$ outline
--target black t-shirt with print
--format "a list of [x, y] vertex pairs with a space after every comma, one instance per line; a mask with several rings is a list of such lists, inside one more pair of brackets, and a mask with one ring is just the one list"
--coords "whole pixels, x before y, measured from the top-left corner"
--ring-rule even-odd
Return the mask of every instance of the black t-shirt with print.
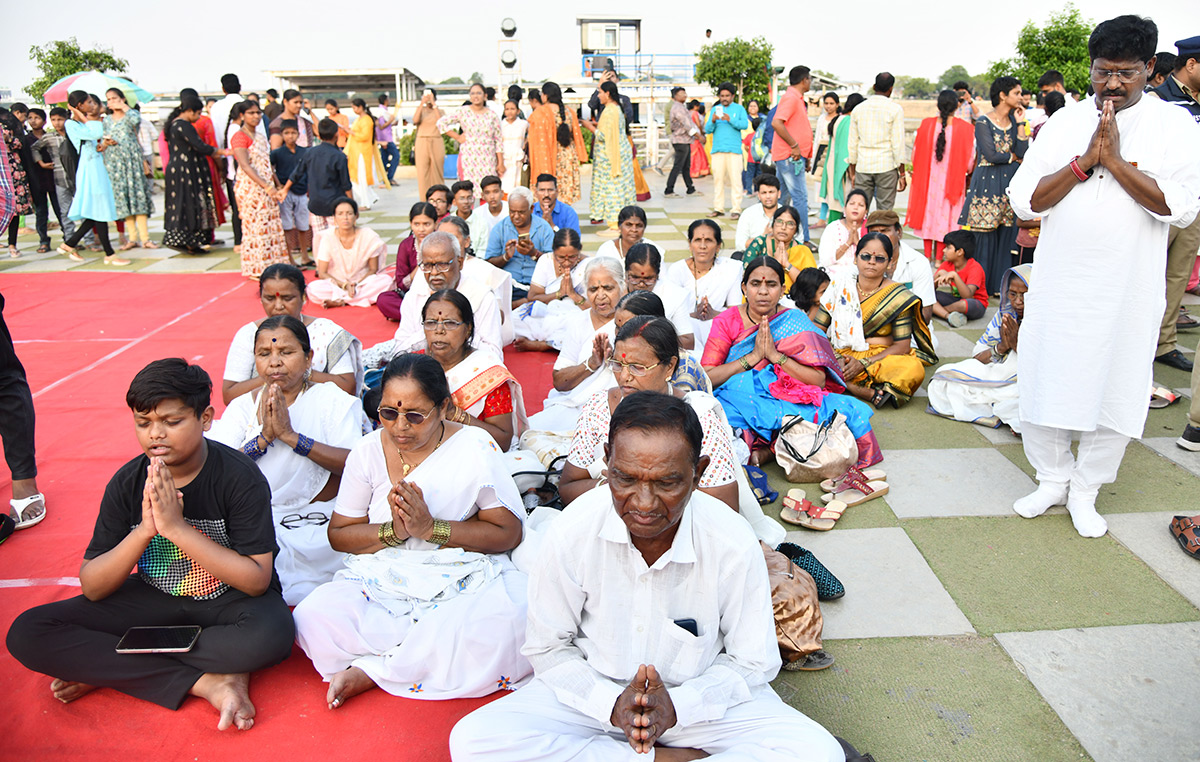
[[[207, 439], [208, 452], [203, 468], [190, 483], [182, 487], [185, 520], [212, 540], [245, 556], [278, 552], [271, 509], [269, 484], [254, 462], [242, 453]], [[149, 458], [143, 453], [122, 466], [108, 483], [101, 504], [92, 539], [84, 555], [85, 559], [92, 559], [116, 547], [142, 520], [142, 498]], [[138, 561], [138, 573], [143, 581], [171, 595], [201, 599], [216, 598], [231, 588], [196, 563], [169, 540], [157, 534]], [[279, 579], [272, 569], [271, 589], [280, 590]]]

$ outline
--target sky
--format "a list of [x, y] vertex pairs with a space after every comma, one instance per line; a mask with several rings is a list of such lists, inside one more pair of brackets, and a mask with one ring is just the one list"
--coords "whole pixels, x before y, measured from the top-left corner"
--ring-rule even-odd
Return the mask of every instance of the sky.
[[[44, 11], [35, 3], [11, 4], [4, 13], [7, 27], [22, 32], [0, 49], [0, 88], [19, 90], [37, 75], [28, 55], [29, 46], [74, 35], [84, 47], [104, 46], [130, 61], [130, 75], [148, 90], [170, 93], [188, 85], [202, 91], [219, 90], [219, 77], [228, 70], [239, 74], [246, 92], [276, 85], [266, 70], [405, 67], [430, 83], [479, 71], [489, 83], [496, 80], [500, 20], [514, 18], [522, 45], [521, 68], [526, 81], [556, 77], [567, 67], [577, 69], [579, 60], [579, 4], [526, 0], [461, 0], [357, 5], [354, 19], [337, 10], [351, 6], [308, 0], [251, 3], [245, 13], [229, 14], [230, 6], [164, 2], [160, 0], [123, 0], [98, 13], [94, 1], [61, 0], [55, 3], [54, 24], [46, 25]], [[983, 72], [992, 61], [1012, 56], [1019, 29], [1030, 19], [1042, 25], [1054, 4], [1038, 10], [1014, 10], [1006, 17], [976, 15], [958, 0], [923, 0], [907, 5], [881, 0], [858, 0], [853, 18], [812, 7], [841, 8], [837, 3], [806, 4], [788, 29], [774, 22], [774, 10], [758, 13], [732, 12], [729, 0], [694, 0], [682, 6], [616, 0], [595, 4], [595, 16], [642, 18], [642, 52], [695, 53], [704, 42], [704, 28], [713, 28], [714, 39], [762, 36], [774, 45], [776, 66], [804, 65], [833, 73], [845, 81], [871, 81], [878, 70], [936, 80], [950, 65], [961, 64], [974, 74]], [[1200, 15], [1195, 0], [1159, 0], [1150, 13], [1160, 29], [1159, 50], [1174, 50], [1173, 41], [1200, 33]], [[1084, 15], [1095, 22], [1146, 7], [1113, 0], [1087, 0]], [[323, 14], [331, 14], [337, 22], [323, 27], [338, 32], [314, 35]], [[271, 11], [275, 7], [287, 8], [286, 16]], [[239, 26], [226, 22], [237, 15]]]

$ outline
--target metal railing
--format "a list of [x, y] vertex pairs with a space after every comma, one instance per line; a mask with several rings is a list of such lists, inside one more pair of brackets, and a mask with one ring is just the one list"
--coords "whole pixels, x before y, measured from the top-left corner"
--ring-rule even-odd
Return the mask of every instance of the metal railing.
[[648, 81], [659, 79], [664, 82], [679, 80], [693, 81], [697, 62], [696, 56], [689, 54], [656, 54], [652, 53], [616, 54], [595, 53], [581, 56], [581, 76], [588, 78], [598, 78], [610, 63], [623, 79], [634, 81]]

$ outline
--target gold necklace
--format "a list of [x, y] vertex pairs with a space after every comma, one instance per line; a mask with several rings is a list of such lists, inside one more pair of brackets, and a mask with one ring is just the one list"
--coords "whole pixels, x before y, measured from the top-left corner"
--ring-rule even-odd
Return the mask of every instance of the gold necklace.
[[883, 284], [881, 280], [880, 285], [868, 292], [864, 292], [861, 286], [856, 285], [860, 297], [860, 301], [864, 299], [869, 298], [881, 289]]
[[[408, 464], [398, 446], [396, 446], [397, 453], [401, 460], [403, 470], [401, 475], [405, 478], [413, 467]], [[442, 421], [441, 433], [437, 444], [429, 454], [431, 456], [441, 445], [444, 439], [445, 427], [445, 422]]]

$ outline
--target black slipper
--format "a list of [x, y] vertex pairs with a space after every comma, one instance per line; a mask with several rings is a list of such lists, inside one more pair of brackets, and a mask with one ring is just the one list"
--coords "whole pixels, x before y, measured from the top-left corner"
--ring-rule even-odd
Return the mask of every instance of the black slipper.
[[15, 530], [15, 521], [9, 514], [0, 514], [0, 545], [11, 536]]

